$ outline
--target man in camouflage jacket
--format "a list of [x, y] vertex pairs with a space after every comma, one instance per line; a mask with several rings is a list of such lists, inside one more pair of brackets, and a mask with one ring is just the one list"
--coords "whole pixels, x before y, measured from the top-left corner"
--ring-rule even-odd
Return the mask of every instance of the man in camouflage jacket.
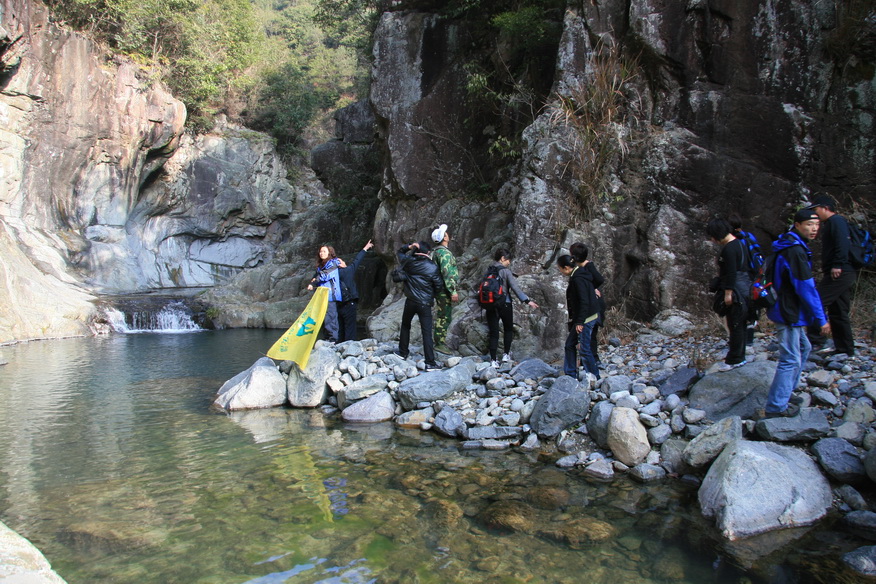
[[444, 291], [436, 296], [436, 316], [434, 324], [434, 333], [435, 349], [443, 353], [450, 353], [450, 349], [445, 344], [447, 332], [452, 318], [452, 303], [458, 301], [458, 293], [459, 275], [455, 255], [447, 248], [450, 238], [446, 224], [442, 224], [432, 232], [432, 240], [437, 245], [433, 251], [433, 259], [438, 266], [444, 283]]

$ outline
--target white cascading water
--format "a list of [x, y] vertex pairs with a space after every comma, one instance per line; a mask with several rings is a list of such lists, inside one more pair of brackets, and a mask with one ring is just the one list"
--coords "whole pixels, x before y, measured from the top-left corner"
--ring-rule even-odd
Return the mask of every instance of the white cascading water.
[[192, 320], [192, 312], [181, 302], [172, 302], [165, 306], [159, 312], [149, 311], [138, 311], [128, 314], [113, 308], [105, 308], [107, 319], [115, 332], [124, 333], [158, 332], [169, 333], [175, 333], [199, 331], [203, 329]]

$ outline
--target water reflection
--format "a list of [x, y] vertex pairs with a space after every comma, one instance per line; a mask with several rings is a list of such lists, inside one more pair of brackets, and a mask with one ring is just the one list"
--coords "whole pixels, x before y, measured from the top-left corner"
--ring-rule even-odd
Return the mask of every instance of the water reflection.
[[675, 480], [645, 487], [622, 479], [611, 483], [590, 482], [573, 471], [561, 471], [531, 455], [502, 452], [459, 451], [459, 442], [415, 430], [396, 430], [391, 424], [349, 425], [311, 410], [272, 409], [224, 414], [209, 409], [219, 385], [254, 362], [278, 335], [270, 331], [230, 331], [168, 336], [146, 335], [36, 343], [3, 349], [9, 364], [0, 371], [0, 518], [35, 543], [70, 584], [100, 582], [172, 583], [453, 582], [738, 582], [770, 574], [759, 561], [775, 539], [757, 542], [750, 550], [749, 577], [736, 570], [711, 527], [699, 515], [694, 492]]

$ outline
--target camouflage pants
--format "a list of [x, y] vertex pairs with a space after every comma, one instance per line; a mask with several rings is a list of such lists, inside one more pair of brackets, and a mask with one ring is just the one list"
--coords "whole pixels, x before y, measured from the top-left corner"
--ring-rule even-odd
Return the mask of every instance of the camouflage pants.
[[449, 329], [452, 317], [452, 302], [450, 296], [446, 294], [439, 294], [436, 298], [436, 314], [434, 322], [434, 341], [437, 346], [445, 343], [447, 333]]

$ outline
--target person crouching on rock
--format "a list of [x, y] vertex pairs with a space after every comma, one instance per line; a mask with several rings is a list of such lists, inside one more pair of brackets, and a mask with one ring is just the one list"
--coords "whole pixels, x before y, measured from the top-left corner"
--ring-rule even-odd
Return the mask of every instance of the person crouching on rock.
[[[580, 267], [570, 255], [561, 255], [557, 260], [557, 265], [560, 272], [569, 278], [569, 282], [566, 292], [566, 299], [569, 318], [569, 330], [564, 347], [564, 374], [577, 379], [577, 360], [579, 351], [586, 370], [599, 379], [599, 371], [590, 347], [590, 339], [599, 309], [592, 278], [590, 272]], [[580, 342], [582, 338], [586, 339], [586, 343]]]
[[411, 243], [400, 248], [397, 254], [403, 275], [405, 302], [403, 311], [399, 341], [399, 355], [408, 358], [411, 323], [414, 316], [418, 317], [422, 334], [426, 371], [440, 369], [435, 359], [433, 336], [433, 325], [432, 306], [437, 295], [444, 290], [444, 283], [438, 267], [432, 260], [430, 254], [431, 249], [429, 244], [423, 241]]

